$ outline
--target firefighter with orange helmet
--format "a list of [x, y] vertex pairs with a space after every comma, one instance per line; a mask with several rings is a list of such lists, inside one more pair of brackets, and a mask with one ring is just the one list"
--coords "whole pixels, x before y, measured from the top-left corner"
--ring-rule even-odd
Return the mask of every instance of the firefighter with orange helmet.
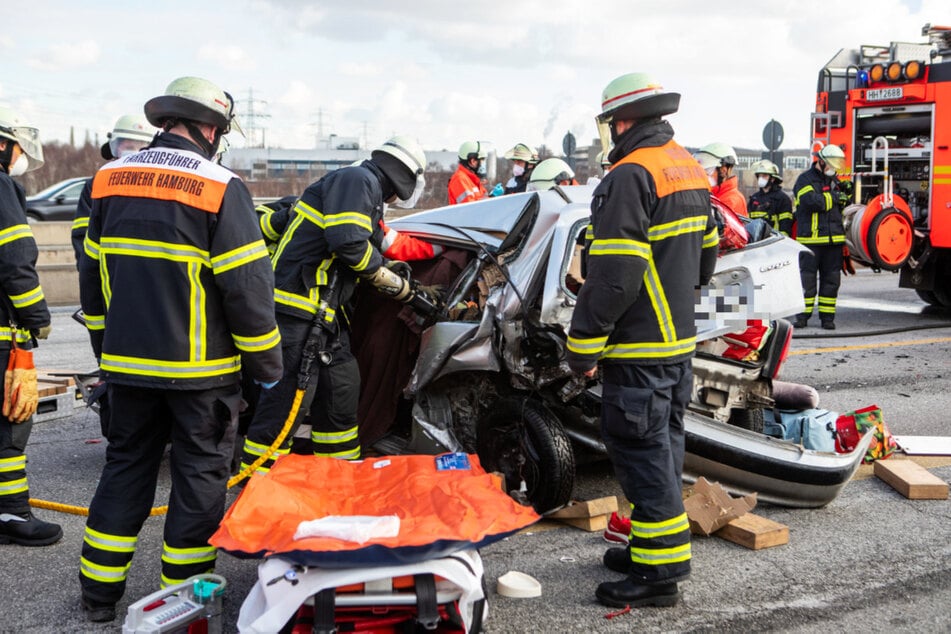
[[450, 178], [448, 185], [448, 204], [460, 204], [479, 200], [489, 196], [482, 182], [481, 177], [485, 175], [485, 162], [488, 156], [488, 150], [485, 144], [478, 141], [467, 141], [461, 144], [458, 153], [458, 167]]
[[567, 340], [567, 362], [574, 371], [593, 377], [600, 360], [602, 377], [601, 433], [621, 486], [632, 507], [629, 545], [607, 550], [603, 563], [612, 570], [628, 575], [624, 580], [599, 584], [596, 593], [598, 600], [608, 606], [675, 605], [681, 598], [677, 583], [690, 575], [690, 530], [680, 491], [685, 443], [683, 415], [692, 389], [691, 360], [695, 350], [694, 287], [707, 282], [713, 273], [718, 250], [717, 226], [711, 211], [709, 187], [705, 173], [689, 153], [673, 140], [673, 128], [661, 117], [678, 111], [680, 94], [665, 91], [657, 81], [644, 73], [630, 73], [614, 79], [604, 90], [598, 123], [603, 147], [615, 146], [608, 157], [613, 167], [594, 191], [585, 248], [585, 281], [579, 293]]
[[791, 199], [782, 191], [782, 179], [780, 175], [778, 166], [769, 160], [764, 159], [754, 163], [750, 169], [755, 174], [758, 190], [751, 195], [748, 202], [749, 217], [753, 219], [759, 218], [765, 220], [775, 229], [788, 236], [791, 234], [793, 220]]
[[811, 167], [799, 176], [793, 188], [795, 211], [796, 240], [812, 252], [800, 258], [800, 271], [804, 297], [804, 310], [794, 319], [794, 326], [799, 328], [806, 327], [817, 302], [821, 328], [831, 330], [835, 329], [835, 316], [838, 290], [841, 282], [845, 241], [842, 211], [850, 198], [835, 176], [845, 171], [845, 155], [841, 148], [833, 144], [827, 144], [819, 150]]
[[737, 163], [737, 155], [732, 146], [721, 142], [713, 142], [700, 149], [694, 156], [707, 173], [711, 189], [711, 194], [715, 196], [730, 208], [736, 215], [748, 216], [746, 200], [738, 188], [738, 178], [734, 171]]

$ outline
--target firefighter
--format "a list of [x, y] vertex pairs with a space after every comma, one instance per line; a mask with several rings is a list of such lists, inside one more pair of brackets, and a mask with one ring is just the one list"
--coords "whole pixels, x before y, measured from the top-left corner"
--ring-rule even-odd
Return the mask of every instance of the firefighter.
[[461, 144], [458, 153], [459, 166], [450, 178], [448, 185], [448, 204], [459, 204], [479, 200], [489, 196], [481, 180], [486, 172], [485, 161], [487, 157], [487, 148], [480, 141], [467, 141]]
[[[398, 135], [374, 150], [363, 164], [335, 170], [309, 186], [300, 198], [273, 256], [277, 318], [282, 337], [284, 376], [274, 389], [261, 394], [245, 440], [241, 468], [251, 465], [275, 442], [290, 412], [304, 347], [322, 297], [333, 303], [327, 317], [334, 334], [329, 345], [333, 358], [319, 364], [314, 405], [311, 409], [312, 447], [315, 455], [358, 460], [361, 454], [357, 416], [360, 378], [356, 360], [350, 350], [349, 334], [344, 314], [358, 278], [401, 301], [412, 300], [405, 280], [390, 269], [406, 263], [395, 260], [385, 264], [381, 251], [385, 237], [382, 220], [385, 201], [412, 208], [424, 188], [425, 156], [417, 141]], [[290, 452], [287, 440], [274, 456], [258, 467], [258, 472], [267, 472], [275, 459]], [[335, 297], [328, 285], [335, 276], [341, 285]], [[305, 413], [310, 403], [302, 403], [300, 411]]]
[[783, 234], [790, 236], [793, 222], [791, 199], [782, 191], [782, 179], [777, 165], [767, 159], [756, 162], [750, 167], [756, 178], [758, 190], [750, 196], [748, 203], [749, 216], [753, 219], [761, 218]]
[[[6, 370], [11, 383], [4, 390], [4, 414], [0, 416], [0, 544], [11, 543], [27, 546], [43, 546], [55, 543], [62, 537], [61, 526], [35, 518], [30, 511], [25, 449], [32, 429], [32, 418], [38, 399], [38, 390], [35, 370], [7, 371], [11, 348], [15, 339], [17, 347], [30, 350], [36, 338], [47, 339], [51, 329], [51, 318], [35, 267], [38, 251], [32, 232], [27, 222], [23, 187], [12, 178], [43, 166], [43, 153], [38, 131], [8, 107], [0, 106], [0, 268], [3, 299], [0, 303], [0, 371]], [[16, 388], [20, 391], [18, 402], [23, 404], [22, 411], [11, 411]]]
[[567, 361], [574, 371], [592, 377], [601, 361], [602, 392], [601, 433], [622, 489], [632, 505], [629, 546], [608, 549], [603, 561], [609, 569], [628, 575], [623, 581], [600, 583], [595, 594], [599, 601], [608, 606], [675, 605], [680, 597], [677, 583], [690, 575], [690, 529], [680, 493], [685, 441], [683, 416], [692, 385], [691, 361], [695, 348], [694, 301], [695, 287], [708, 281], [714, 270], [719, 242], [705, 173], [689, 153], [673, 140], [673, 128], [661, 117], [678, 111], [680, 94], [668, 92], [647, 74], [631, 73], [615, 78], [602, 92], [602, 112], [597, 119], [603, 138], [610, 130], [612, 169], [593, 193], [589, 234], [585, 247], [585, 281], [579, 293], [567, 340]]
[[574, 172], [571, 168], [564, 160], [556, 158], [550, 158], [540, 162], [532, 172], [529, 182], [527, 186], [528, 191], [545, 191], [557, 185], [577, 185]]
[[524, 192], [532, 172], [535, 167], [539, 162], [538, 152], [526, 144], [519, 143], [505, 153], [504, 158], [513, 162], [512, 177], [504, 186], [504, 194], [508, 194]]
[[711, 193], [724, 203], [737, 215], [748, 216], [746, 200], [738, 188], [738, 178], [734, 171], [737, 163], [737, 156], [735, 151], [730, 145], [720, 142], [715, 142], [702, 147], [694, 156], [705, 170], [707, 174], [711, 188]]
[[164, 534], [161, 582], [164, 587], [214, 569], [217, 551], [207, 543], [223, 515], [240, 402], [239, 373], [243, 371], [266, 387], [281, 378], [280, 336], [274, 318], [273, 275], [246, 186], [236, 175], [213, 161], [221, 138], [236, 126], [232, 97], [208, 80], [183, 76], [171, 82], [163, 95], [150, 99], [144, 107], [148, 121], [162, 130], [146, 150], [106, 163], [93, 178], [91, 212], [80, 269], [81, 301], [100, 370], [107, 382], [110, 405], [106, 462], [89, 510], [80, 565], [83, 608], [89, 621], [113, 621], [142, 525], [154, 501], [157, 478], [167, 442], [172, 442], [169, 463], [172, 483]]
[[795, 209], [796, 240], [811, 251], [800, 258], [801, 279], [804, 297], [804, 311], [794, 319], [794, 327], [805, 328], [816, 304], [818, 289], [818, 311], [822, 329], [835, 330], [835, 311], [843, 264], [843, 248], [846, 244], [841, 210], [850, 203], [846, 187], [840, 185], [836, 175], [845, 169], [845, 156], [841, 148], [830, 143], [820, 149], [811, 167], [799, 176], [793, 189]]

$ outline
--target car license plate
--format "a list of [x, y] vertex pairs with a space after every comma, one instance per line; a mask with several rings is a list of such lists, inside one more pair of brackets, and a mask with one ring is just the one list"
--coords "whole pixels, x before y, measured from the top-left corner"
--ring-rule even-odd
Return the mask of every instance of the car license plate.
[[866, 91], [866, 100], [871, 101], [894, 100], [903, 98], [903, 87], [889, 87], [891, 88], [871, 89]]

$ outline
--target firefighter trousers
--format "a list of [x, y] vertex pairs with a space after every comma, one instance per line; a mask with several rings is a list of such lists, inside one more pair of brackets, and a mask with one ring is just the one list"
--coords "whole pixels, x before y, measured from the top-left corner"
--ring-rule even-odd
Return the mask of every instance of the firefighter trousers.
[[807, 320], [811, 315], [816, 304], [818, 289], [818, 311], [820, 319], [823, 323], [834, 322], [838, 290], [840, 286], [843, 260], [841, 243], [827, 245], [807, 245], [812, 254], [802, 253], [800, 259], [800, 269], [804, 300], [804, 311], [800, 316]]
[[682, 476], [685, 444], [684, 413], [692, 387], [692, 369], [690, 360], [672, 364], [642, 365], [606, 363], [602, 365], [603, 378], [601, 424], [602, 436], [621, 488], [631, 504], [631, 531], [629, 545], [632, 563], [631, 578], [635, 583], [651, 585], [680, 581], [689, 576], [691, 553], [689, 526], [682, 499]]
[[[267, 473], [276, 458], [289, 452], [290, 442], [306, 413], [310, 411], [312, 449], [315, 455], [358, 460], [361, 455], [357, 418], [360, 383], [359, 367], [350, 350], [348, 332], [342, 329], [331, 346], [333, 358], [329, 365], [315, 364], [315, 372], [293, 427], [279, 450], [256, 470], [260, 473]], [[248, 429], [241, 458], [241, 469], [250, 465], [269, 448], [279, 435], [290, 412], [296, 390], [303, 349], [311, 327], [311, 322], [278, 313], [277, 322], [281, 333], [284, 375], [275, 387], [259, 392], [254, 414]]]
[[[22, 423], [16, 424], [0, 414], [0, 513], [22, 514], [30, 510], [29, 503], [29, 492], [26, 471], [26, 462], [25, 449], [32, 430], [32, 418]], [[9, 350], [0, 350], [0, 368], [6, 369], [9, 358]]]
[[113, 604], [122, 597], [138, 534], [154, 503], [159, 470], [167, 443], [172, 443], [169, 458], [171, 488], [164, 530], [161, 583], [163, 587], [178, 583], [193, 575], [210, 572], [215, 567], [216, 549], [207, 543], [223, 517], [241, 394], [237, 384], [205, 390], [175, 390], [135, 387], [110, 383], [107, 388], [110, 401], [106, 463], [89, 511], [82, 548], [80, 579], [84, 596], [96, 602]]

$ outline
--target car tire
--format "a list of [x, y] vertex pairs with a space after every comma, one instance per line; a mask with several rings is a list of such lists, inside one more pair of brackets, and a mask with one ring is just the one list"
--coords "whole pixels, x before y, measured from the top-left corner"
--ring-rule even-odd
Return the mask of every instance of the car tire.
[[744, 429], [760, 433], [764, 432], [764, 410], [760, 408], [742, 409], [744, 408], [732, 408], [728, 424]]
[[570, 440], [561, 423], [540, 401], [525, 397], [504, 397], [492, 404], [477, 422], [477, 452], [482, 465], [488, 472], [499, 472], [504, 475], [506, 492], [518, 492], [525, 485], [524, 496], [540, 514], [568, 504], [573, 489], [575, 473], [575, 460]]
[[29, 224], [37, 223], [42, 221], [42, 218], [36, 214], [27, 211], [26, 215], [26, 219]]

